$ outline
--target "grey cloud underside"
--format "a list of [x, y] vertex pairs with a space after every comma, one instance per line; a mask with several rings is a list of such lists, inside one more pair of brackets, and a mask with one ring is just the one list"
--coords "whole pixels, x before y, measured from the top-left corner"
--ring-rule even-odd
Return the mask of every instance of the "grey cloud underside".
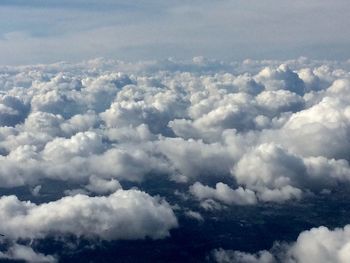
[[[247, 61], [226, 63], [198, 57], [190, 61], [152, 61], [135, 63], [98, 59], [75, 64], [62, 63], [16, 67], [1, 67], [0, 72], [0, 188], [7, 189], [22, 186], [30, 189], [33, 196], [40, 196], [42, 184], [46, 179], [66, 182], [65, 196], [49, 203], [36, 204], [19, 200], [16, 196], [4, 196], [0, 198], [1, 220], [0, 232], [12, 239], [33, 239], [68, 235], [109, 240], [150, 238], [155, 239], [168, 237], [170, 230], [178, 226], [174, 207], [161, 198], [133, 189], [124, 187], [160, 177], [182, 187], [173, 191], [176, 195], [194, 201], [198, 209], [214, 210], [232, 206], [251, 206], [263, 203], [282, 203], [300, 200], [309, 195], [330, 194], [339, 187], [348, 186], [350, 179], [349, 155], [350, 143], [350, 83], [349, 62], [311, 61], [305, 58], [286, 61]], [[274, 262], [276, 255], [268, 251], [252, 255], [235, 252], [217, 251], [215, 256], [225, 258], [245, 258], [247, 262]], [[1, 252], [0, 257], [16, 257], [19, 251], [29, 257], [48, 257], [14, 243], [11, 250]], [[179, 207], [186, 217], [202, 223], [206, 218], [197, 211]], [[303, 237], [324, 231], [320, 228], [301, 235], [296, 243], [288, 247], [288, 252], [303, 253], [298, 247]], [[347, 235], [347, 228], [333, 232], [326, 229], [326, 235]], [[338, 244], [348, 243], [344, 236]]]

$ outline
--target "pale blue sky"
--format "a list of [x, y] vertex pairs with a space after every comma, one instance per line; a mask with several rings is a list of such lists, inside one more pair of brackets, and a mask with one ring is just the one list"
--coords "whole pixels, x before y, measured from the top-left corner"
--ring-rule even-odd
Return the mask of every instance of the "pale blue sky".
[[350, 58], [350, 5], [348, 0], [184, 0], [138, 0], [132, 1], [104, 0], [0, 0], [0, 64], [13, 64], [46, 63], [64, 60], [69, 61], [76, 61], [98, 57], [128, 60], [162, 59], [172, 57], [183, 59], [199, 56], [228, 60], [239, 60], [247, 58], [266, 59], [283, 59], [304, 56], [320, 59], [338, 59], [345, 60]]

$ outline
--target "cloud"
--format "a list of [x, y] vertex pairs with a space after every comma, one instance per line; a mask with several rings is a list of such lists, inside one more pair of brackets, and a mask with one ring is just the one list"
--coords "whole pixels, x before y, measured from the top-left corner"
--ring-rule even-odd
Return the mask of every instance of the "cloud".
[[56, 263], [58, 259], [53, 256], [35, 252], [31, 247], [26, 246], [15, 243], [14, 243], [6, 250], [8, 251], [2, 252], [0, 250], [0, 259], [9, 260], [13, 260], [17, 261], [18, 260], [27, 262], [32, 263]]
[[225, 150], [217, 143], [207, 144], [200, 140], [198, 141], [192, 139], [186, 140], [179, 138], [166, 138], [158, 141], [157, 144], [157, 149], [169, 160], [171, 167], [175, 172], [174, 174], [180, 181], [182, 177], [187, 180], [191, 178], [211, 176], [217, 176], [229, 174], [232, 161]]
[[336, 187], [338, 183], [348, 183], [350, 178], [349, 162], [345, 160], [328, 159], [324, 157], [304, 157], [296, 155], [281, 147], [273, 144], [261, 144], [250, 152], [247, 153], [241, 158], [232, 171], [233, 175], [238, 183], [257, 191], [259, 199], [266, 201], [280, 201], [300, 198], [303, 190], [320, 191], [325, 188], [332, 188]]
[[22, 101], [18, 98], [11, 96], [7, 95], [3, 95], [1, 96], [0, 97], [0, 125], [3, 126], [14, 126], [19, 123], [23, 122], [27, 116], [29, 109], [28, 105], [27, 105]]
[[42, 238], [49, 236], [57, 236], [74, 235], [78, 237], [95, 238], [99, 238], [105, 240], [128, 239], [143, 239], [147, 237], [154, 239], [163, 238], [169, 236], [169, 230], [177, 226], [177, 220], [172, 210], [167, 202], [158, 198], [154, 198], [143, 192], [135, 190], [118, 190], [109, 196], [91, 197], [84, 195], [79, 195], [64, 197], [56, 201], [37, 205], [28, 201], [27, 202], [21, 201], [15, 196], [3, 196], [0, 200], [0, 206], [2, 212], [0, 216], [3, 223], [0, 227], [0, 232], [8, 238], [18, 239], [21, 238], [25, 239]]
[[90, 131], [82, 133], [78, 133], [68, 139], [62, 138], [56, 138], [46, 144], [42, 152], [43, 158], [46, 160], [55, 160], [57, 163], [61, 158], [65, 161], [69, 161], [72, 157], [77, 156], [87, 157], [95, 153], [102, 152], [103, 147], [102, 142], [102, 138], [97, 134]]
[[[350, 109], [348, 105], [350, 88], [349, 62], [316, 61], [305, 58], [286, 61], [268, 61], [246, 60], [242, 62], [226, 62], [197, 57], [190, 61], [169, 60], [128, 63], [121, 61], [97, 59], [76, 64], [60, 63], [45, 65], [0, 68], [0, 189], [8, 195], [0, 197], [1, 221], [0, 232], [13, 241], [27, 239], [34, 240], [52, 237], [76, 236], [78, 240], [86, 238], [91, 240], [156, 239], [168, 237], [171, 229], [179, 226], [173, 208], [191, 225], [191, 218], [204, 226], [213, 219], [221, 221], [220, 215], [235, 208], [245, 211], [254, 207], [285, 208], [293, 202], [305, 201], [345, 189], [350, 181], [349, 151]], [[278, 262], [280, 255], [274, 252], [278, 250], [287, 257], [303, 258], [302, 248], [311, 246], [316, 255], [324, 252], [312, 246], [320, 234], [310, 235], [323, 229], [303, 232], [297, 241], [284, 247], [278, 242], [271, 250], [252, 253], [218, 250], [215, 256], [226, 262]], [[2, 251], [4, 257], [15, 257], [17, 250], [29, 255], [45, 258], [45, 253], [36, 251], [36, 246]], [[340, 241], [333, 246], [326, 244], [336, 256], [342, 245]], [[332, 241], [335, 232], [347, 232], [343, 230], [327, 230], [325, 236]], [[135, 186], [152, 194], [135, 190]], [[54, 181], [54, 195], [50, 191]], [[171, 205], [163, 200], [171, 200]]]
[[186, 211], [185, 214], [188, 217], [201, 222], [205, 220], [204, 219], [200, 213], [198, 212], [194, 212], [196, 211], [188, 210], [190, 211]]
[[249, 205], [256, 204], [257, 200], [254, 192], [248, 189], [247, 190], [240, 187], [234, 190], [227, 185], [223, 183], [217, 183], [215, 189], [208, 186], [205, 186], [198, 182], [197, 182], [190, 187], [190, 191], [194, 196], [200, 200], [210, 199], [214, 199], [222, 202], [225, 204], [230, 205], [234, 204], [239, 205]]
[[344, 263], [348, 261], [350, 253], [349, 249], [350, 239], [350, 230], [349, 226], [345, 226], [344, 228], [331, 230], [325, 227], [321, 227], [312, 229], [304, 232], [300, 234], [295, 244], [291, 246], [290, 252], [296, 259], [299, 262], [316, 261], [321, 263], [325, 262], [336, 263]]
[[286, 64], [282, 64], [276, 69], [268, 67], [260, 71], [256, 78], [257, 82], [263, 83], [267, 90], [288, 90], [299, 95], [303, 95], [305, 91], [304, 82], [299, 78], [298, 73], [293, 72]]
[[217, 262], [220, 263], [234, 263], [232, 262], [239, 263], [276, 263], [276, 261], [274, 257], [270, 252], [266, 251], [261, 251], [255, 254], [251, 254], [238, 251], [229, 251], [221, 249], [217, 249], [212, 252], [213, 259]]
[[[349, 91], [349, 76], [346, 63], [315, 61], [304, 58], [287, 61], [261, 61], [247, 60], [241, 63], [235, 62], [229, 63], [197, 57], [190, 61], [173, 60], [132, 63], [99, 59], [74, 64], [64, 63], [19, 67], [3, 67], [5, 74], [1, 76], [4, 123], [0, 130], [0, 180], [2, 187], [27, 186], [32, 188], [47, 179], [78, 183], [80, 188], [101, 194], [115, 191], [123, 181], [141, 182], [151, 174], [163, 175], [167, 178], [190, 185], [200, 182], [204, 185], [213, 185], [231, 180], [237, 185], [232, 191], [242, 190], [254, 192], [258, 202], [281, 202], [300, 199], [306, 191], [318, 192], [336, 187], [339, 182], [347, 183], [349, 176], [348, 157], [349, 109], [347, 102]], [[211, 192], [209, 199], [225, 203], [229, 198], [224, 201]]]
[[89, 184], [85, 186], [87, 190], [99, 194], [106, 194], [115, 192], [117, 190], [122, 188], [120, 184], [117, 180], [113, 179], [109, 180], [105, 180], [101, 178], [99, 178], [95, 176], [91, 176], [89, 179]]
[[317, 262], [324, 263], [343, 263], [348, 262], [350, 250], [350, 228], [348, 225], [343, 228], [338, 228], [331, 230], [324, 226], [301, 232], [294, 243], [284, 244], [275, 243], [273, 248], [269, 251], [264, 250], [253, 254], [236, 251], [219, 249], [212, 251], [212, 256], [216, 262], [222, 263], [227, 262], [256, 263], [294, 262], [299, 263]]
[[304, 106], [304, 101], [302, 97], [298, 95], [287, 90], [279, 90], [275, 91], [264, 91], [257, 96], [256, 100], [263, 113], [267, 116], [273, 117], [277, 116], [283, 112], [296, 112], [301, 110]]

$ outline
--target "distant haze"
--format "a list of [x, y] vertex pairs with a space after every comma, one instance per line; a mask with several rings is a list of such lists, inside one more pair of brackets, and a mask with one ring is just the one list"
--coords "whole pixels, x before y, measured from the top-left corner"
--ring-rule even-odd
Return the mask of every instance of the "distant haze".
[[41, 0], [1, 0], [0, 5], [0, 64], [20, 64], [47, 63], [59, 61], [78, 61], [98, 57], [128, 60], [162, 59], [172, 57], [180, 59], [198, 56], [221, 59], [238, 60], [247, 58], [260, 59], [287, 59], [302, 56], [319, 59], [349, 60], [350, 24], [348, 17], [350, 6], [348, 0], [336, 0], [332, 1], [322, 0], [297, 1], [265, 0], [195, 0], [191, 1], [179, 0], [120, 1], [102, 0], [47, 1]]

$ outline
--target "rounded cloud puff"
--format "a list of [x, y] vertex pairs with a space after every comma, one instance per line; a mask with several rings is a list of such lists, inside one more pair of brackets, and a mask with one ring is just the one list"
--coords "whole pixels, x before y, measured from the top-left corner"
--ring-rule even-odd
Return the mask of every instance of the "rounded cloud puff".
[[350, 226], [348, 225], [343, 228], [339, 228], [331, 230], [323, 226], [302, 232], [294, 243], [288, 244], [283, 244], [275, 243], [274, 247], [269, 251], [264, 250], [253, 254], [237, 251], [219, 249], [212, 251], [212, 256], [215, 261], [219, 263], [237, 262], [238, 263], [275, 263], [279, 262], [302, 263], [316, 262], [321, 263], [348, 263], [350, 256]]
[[21, 201], [15, 196], [5, 196], [0, 198], [1, 220], [0, 232], [7, 237], [16, 239], [21, 238], [41, 238], [52, 235], [57, 236], [74, 235], [79, 237], [98, 238], [106, 240], [125, 239], [142, 239], [148, 237], [155, 239], [163, 238], [169, 235], [169, 230], [177, 226], [177, 220], [171, 208], [167, 202], [158, 198], [154, 198], [143, 192], [135, 190], [118, 190], [109, 196], [93, 197], [79, 194], [74, 196], [68, 196], [53, 202], [37, 205], [33, 203]]

